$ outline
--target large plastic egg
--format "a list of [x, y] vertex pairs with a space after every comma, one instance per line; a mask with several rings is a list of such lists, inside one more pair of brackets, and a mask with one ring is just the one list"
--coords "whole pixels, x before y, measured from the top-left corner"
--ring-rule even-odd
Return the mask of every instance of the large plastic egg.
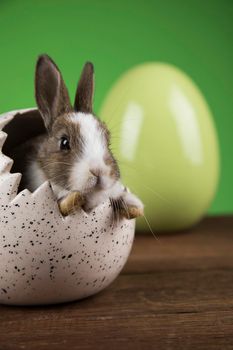
[[215, 195], [219, 174], [219, 155], [217, 138], [212, 116], [204, 97], [198, 88], [190, 78], [180, 70], [168, 64], [156, 63], [147, 63], [134, 68], [122, 76], [113, 87], [107, 96], [101, 109], [100, 116], [109, 126], [112, 132], [112, 140], [113, 150], [119, 162], [124, 182], [145, 202], [145, 217], [138, 222], [138, 229], [148, 229], [148, 224], [155, 231], [186, 229], [199, 221], [202, 216], [206, 214], [208, 208]]
[[42, 120], [37, 110], [21, 111], [8, 113], [0, 117], [0, 303], [24, 305], [60, 303], [80, 299], [95, 294], [109, 285], [118, 275], [126, 262], [133, 243], [135, 220], [122, 220], [113, 225], [111, 218], [112, 210], [109, 201], [103, 203], [87, 215], [82, 209], [64, 218], [58, 208], [57, 201], [48, 182], [43, 183], [33, 194], [27, 188], [17, 194], [21, 173], [10, 173], [13, 162], [7, 155], [9, 150], [43, 131], [42, 126]]

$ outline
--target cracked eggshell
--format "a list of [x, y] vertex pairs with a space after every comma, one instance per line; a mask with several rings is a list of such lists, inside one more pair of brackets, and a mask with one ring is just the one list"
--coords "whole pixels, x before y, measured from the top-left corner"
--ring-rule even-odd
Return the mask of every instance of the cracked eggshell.
[[[126, 262], [132, 246], [134, 236], [135, 220], [124, 220], [112, 227], [110, 223], [111, 209], [109, 202], [104, 203], [97, 208], [88, 215], [82, 210], [65, 218], [60, 214], [55, 197], [49, 183], [45, 183], [32, 193], [26, 189], [17, 194], [18, 187], [22, 174], [10, 173], [13, 161], [1, 152], [0, 157], [0, 303], [9, 304], [25, 305], [58, 303], [76, 300], [95, 294], [109, 285], [118, 275]], [[0, 147], [1, 151], [8, 134], [1, 130], [15, 119], [19, 122], [22, 117], [38, 111], [34, 110], [21, 110], [8, 113], [0, 116]], [[10, 132], [21, 133], [23, 128], [15, 130], [13, 128]]]

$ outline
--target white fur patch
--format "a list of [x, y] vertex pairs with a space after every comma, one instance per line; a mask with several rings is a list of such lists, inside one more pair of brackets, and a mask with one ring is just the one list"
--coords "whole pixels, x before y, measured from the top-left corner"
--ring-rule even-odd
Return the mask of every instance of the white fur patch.
[[[96, 164], [97, 167], [101, 162], [103, 162], [103, 158], [106, 151], [105, 139], [101, 129], [100, 130], [98, 122], [92, 114], [87, 114], [79, 112], [80, 113], [75, 113], [69, 116], [69, 120], [73, 121], [74, 123], [78, 123], [80, 127], [80, 133], [84, 140], [84, 149], [85, 155], [88, 159], [86, 160], [90, 160]], [[95, 164], [91, 165], [95, 166]]]
[[77, 190], [82, 191], [84, 190], [89, 178], [91, 169], [98, 169], [104, 177], [106, 188], [111, 186], [113, 182], [109, 175], [111, 170], [109, 166], [106, 165], [104, 161], [104, 157], [107, 151], [106, 140], [102, 130], [99, 126], [98, 120], [91, 114], [87, 114], [79, 112], [78, 113], [74, 113], [68, 116], [69, 120], [75, 123], [79, 123], [81, 137], [83, 138], [83, 148], [81, 157], [77, 157], [77, 161], [74, 165], [71, 174], [70, 182], [72, 187]]

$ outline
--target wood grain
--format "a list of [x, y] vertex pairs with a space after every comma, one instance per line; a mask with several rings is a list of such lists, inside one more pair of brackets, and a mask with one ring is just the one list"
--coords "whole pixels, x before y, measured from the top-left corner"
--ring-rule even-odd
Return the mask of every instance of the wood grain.
[[187, 232], [172, 234], [160, 234], [157, 241], [148, 233], [137, 235], [131, 256], [123, 272], [109, 288], [96, 296], [77, 302], [56, 306], [23, 308], [19, 307], [0, 306], [0, 350], [21, 349], [59, 349], [162, 349], [233, 349], [233, 217], [219, 217], [206, 219], [198, 226]]

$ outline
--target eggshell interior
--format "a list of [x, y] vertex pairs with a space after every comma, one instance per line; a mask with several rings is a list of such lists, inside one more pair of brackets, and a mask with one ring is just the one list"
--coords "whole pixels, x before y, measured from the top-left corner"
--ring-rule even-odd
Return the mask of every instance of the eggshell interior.
[[[135, 220], [123, 220], [113, 226], [111, 220], [111, 207], [109, 201], [102, 204], [89, 214], [81, 210], [67, 217], [63, 217], [59, 211], [56, 200], [49, 182], [45, 182], [33, 193], [26, 189], [18, 193], [18, 188], [21, 177], [21, 173], [10, 173], [13, 161], [6, 155], [10, 148], [39, 133], [45, 131], [38, 110], [31, 109], [10, 112], [0, 116], [0, 240], [0, 303], [23, 305], [59, 303], [80, 299], [94, 294], [105, 288], [115, 279], [122, 269], [129, 255], [134, 238]], [[2, 152], [2, 146], [5, 153]]]

